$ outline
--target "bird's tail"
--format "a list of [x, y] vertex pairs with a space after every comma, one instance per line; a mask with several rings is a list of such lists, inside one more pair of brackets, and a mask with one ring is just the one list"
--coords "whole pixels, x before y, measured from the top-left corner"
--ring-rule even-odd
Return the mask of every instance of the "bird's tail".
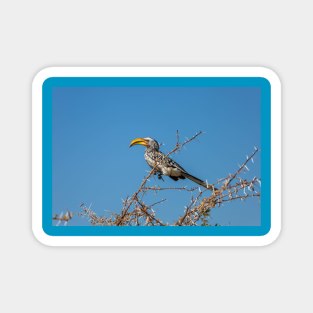
[[183, 175], [183, 176], [187, 178], [204, 187], [211, 190], [219, 190], [213, 186], [214, 185], [208, 184], [200, 179], [197, 178], [188, 173], [185, 172], [181, 174]]

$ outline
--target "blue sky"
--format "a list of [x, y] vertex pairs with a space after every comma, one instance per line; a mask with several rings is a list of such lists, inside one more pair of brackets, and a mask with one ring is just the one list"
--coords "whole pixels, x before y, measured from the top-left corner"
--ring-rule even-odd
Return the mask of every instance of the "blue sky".
[[[260, 89], [250, 87], [101, 87], [56, 87], [53, 91], [53, 214], [70, 210], [77, 213], [82, 202], [88, 205], [92, 203], [92, 209], [101, 216], [107, 211], [119, 211], [122, 206], [122, 200], [136, 191], [149, 168], [143, 157], [145, 147], [139, 146], [129, 147], [130, 141], [137, 137], [152, 137], [164, 145], [160, 148], [164, 152], [169, 152], [176, 144], [176, 130], [179, 130], [182, 140], [193, 135], [200, 130], [205, 133], [180, 152], [171, 157], [193, 175], [209, 182], [213, 182], [233, 172], [253, 150], [254, 146], [260, 146]], [[212, 224], [217, 223], [221, 225], [260, 225], [260, 209], [259, 200], [255, 198], [244, 201], [234, 201], [212, 211]], [[182, 214], [185, 206], [189, 202], [190, 194], [184, 192], [168, 191], [149, 196], [146, 200], [148, 205], [166, 197], [167, 201], [155, 208], [159, 217], [164, 221], [172, 221]], [[175, 182], [165, 176], [164, 181], [152, 178], [149, 184], [167, 187], [195, 187], [194, 183], [188, 180]], [[260, 176], [260, 163], [258, 155], [247, 177]], [[75, 216], [69, 225], [89, 225], [86, 219]]]

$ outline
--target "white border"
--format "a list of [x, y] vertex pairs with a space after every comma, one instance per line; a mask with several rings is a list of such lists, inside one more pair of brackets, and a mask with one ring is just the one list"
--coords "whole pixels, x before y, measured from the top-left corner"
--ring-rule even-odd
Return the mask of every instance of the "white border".
[[[279, 235], [281, 228], [281, 84], [279, 78], [272, 70], [262, 67], [50, 67], [42, 70], [35, 76], [32, 86], [32, 227], [34, 235], [41, 243], [51, 246], [263, 246], [272, 243]], [[42, 86], [44, 81], [51, 77], [78, 77], [164, 77], [168, 76], [175, 77], [265, 77], [271, 84], [271, 209], [271, 227], [270, 232], [263, 236], [136, 236], [49, 236], [42, 230]]]

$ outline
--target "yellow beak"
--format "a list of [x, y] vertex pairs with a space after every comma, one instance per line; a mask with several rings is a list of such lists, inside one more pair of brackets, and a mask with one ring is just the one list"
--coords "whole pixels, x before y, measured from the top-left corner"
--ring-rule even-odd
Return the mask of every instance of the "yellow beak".
[[142, 145], [147, 147], [148, 145], [148, 141], [143, 138], [137, 138], [133, 140], [132, 140], [129, 147], [132, 147], [134, 145]]

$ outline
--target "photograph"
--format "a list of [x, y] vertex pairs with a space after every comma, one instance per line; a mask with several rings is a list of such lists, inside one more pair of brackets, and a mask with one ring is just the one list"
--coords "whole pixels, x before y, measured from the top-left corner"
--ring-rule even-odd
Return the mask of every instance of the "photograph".
[[265, 78], [251, 77], [50, 77], [43, 84], [43, 226], [47, 233], [59, 235], [180, 235], [261, 235], [269, 232], [270, 218], [270, 100], [269, 83]]

